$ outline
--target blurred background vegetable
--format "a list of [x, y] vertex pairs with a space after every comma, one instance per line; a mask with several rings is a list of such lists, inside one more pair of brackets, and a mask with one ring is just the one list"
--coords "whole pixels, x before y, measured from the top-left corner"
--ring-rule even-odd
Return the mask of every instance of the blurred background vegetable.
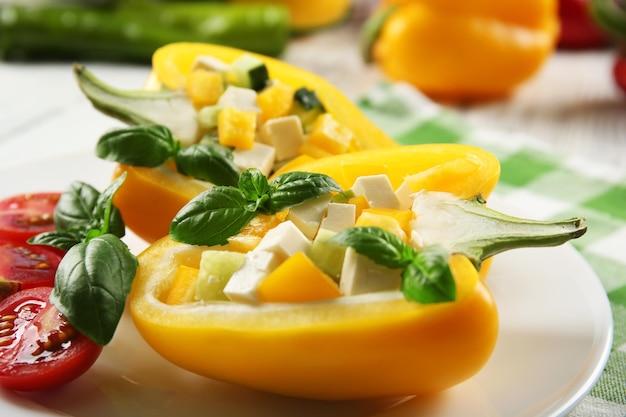
[[626, 1], [622, 0], [590, 0], [589, 7], [593, 21], [617, 44], [617, 51], [614, 59], [613, 68], [613, 77], [617, 86], [626, 94]]
[[383, 0], [364, 26], [362, 36], [363, 42], [362, 49], [365, 59], [374, 61], [389, 78], [396, 81], [407, 81], [432, 98], [450, 100], [477, 100], [498, 98], [511, 94], [517, 86], [533, 76], [551, 54], [557, 42], [558, 30], [557, 0], [526, 0], [522, 2], [506, 2], [498, 0], [475, 0], [467, 3], [454, 0]]
[[289, 11], [286, 6], [278, 4], [236, 4], [220, 2], [192, 1], [160, 2], [156, 0], [91, 0], [87, 1], [71, 0], [16, 0], [12, 2], [0, 2], [0, 58], [7, 60], [43, 60], [50, 59], [120, 61], [148, 63], [155, 49], [167, 43], [179, 41], [196, 41], [231, 46], [273, 56], [281, 54], [287, 45], [291, 32]]
[[560, 32], [558, 46], [565, 49], [584, 49], [601, 47], [609, 44], [610, 40], [606, 33], [598, 26], [592, 17], [589, 7], [590, 0], [559, 0], [558, 7], [560, 23]]

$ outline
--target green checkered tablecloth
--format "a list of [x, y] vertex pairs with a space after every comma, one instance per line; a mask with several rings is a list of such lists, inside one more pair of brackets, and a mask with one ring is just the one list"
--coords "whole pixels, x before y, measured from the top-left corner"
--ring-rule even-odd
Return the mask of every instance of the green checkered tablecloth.
[[495, 192], [504, 201], [514, 204], [535, 200], [540, 202], [541, 216], [547, 219], [557, 219], [584, 215], [588, 225], [588, 232], [583, 238], [573, 241], [574, 246], [594, 269], [606, 290], [611, 306], [614, 323], [613, 345], [606, 368], [588, 396], [571, 412], [570, 417], [626, 417], [626, 172], [583, 160], [566, 158], [530, 136], [504, 134], [467, 124], [458, 116], [433, 103], [407, 85], [380, 83], [357, 102], [367, 116], [401, 144], [436, 142], [466, 143], [479, 146], [494, 153], [501, 161], [502, 175]]

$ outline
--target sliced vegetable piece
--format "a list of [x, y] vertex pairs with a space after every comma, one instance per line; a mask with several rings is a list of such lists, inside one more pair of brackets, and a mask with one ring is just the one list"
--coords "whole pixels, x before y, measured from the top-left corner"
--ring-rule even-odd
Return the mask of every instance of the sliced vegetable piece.
[[61, 193], [57, 192], [40, 192], [36, 193], [28, 193], [20, 194], [8, 197], [0, 201], [0, 239], [7, 239], [19, 242], [24, 242], [34, 235], [48, 231], [54, 230], [53, 212], [60, 197]]

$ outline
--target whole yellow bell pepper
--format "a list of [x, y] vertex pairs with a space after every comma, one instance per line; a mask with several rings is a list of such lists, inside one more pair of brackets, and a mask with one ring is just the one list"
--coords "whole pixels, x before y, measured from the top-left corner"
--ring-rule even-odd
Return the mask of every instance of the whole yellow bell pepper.
[[273, 3], [286, 6], [290, 13], [290, 25], [293, 31], [298, 32], [303, 32], [323, 28], [339, 22], [347, 16], [351, 7], [351, 0], [319, 0], [313, 1], [291, 0], [274, 0], [270, 1], [264, 0], [229, 0], [235, 3]]
[[[169, 237], [164, 237], [147, 248], [139, 257], [139, 267], [129, 299], [131, 313], [138, 330], [151, 347], [174, 364], [201, 375], [283, 395], [328, 400], [339, 400], [407, 395], [439, 391], [464, 381], [479, 371], [489, 358], [496, 341], [498, 330], [498, 314], [491, 295], [472, 264], [463, 255], [452, 255], [450, 265], [457, 288], [456, 301], [425, 305], [408, 301], [400, 293], [383, 296], [373, 294], [302, 303], [265, 303], [261, 305], [249, 305], [232, 302], [210, 302], [169, 305], [165, 302], [180, 265], [198, 268], [201, 254], [207, 247], [176, 243]], [[468, 196], [477, 192], [487, 196], [493, 189], [500, 173], [497, 159], [487, 152], [470, 146], [437, 144], [357, 152], [301, 164], [297, 168], [333, 175], [341, 185], [349, 187], [355, 174], [388, 173], [395, 184], [402, 176], [426, 172], [418, 186], [436, 190], [457, 190]], [[463, 174], [449, 176], [454, 165], [468, 168]]]
[[[122, 213], [127, 226], [140, 237], [149, 242], [153, 242], [168, 233], [170, 223], [175, 214], [192, 198], [205, 189], [207, 185], [178, 173], [166, 166], [156, 168], [149, 168], [124, 165], [117, 165], [114, 171], [114, 178], [126, 172], [127, 176], [124, 184], [115, 196], [115, 203]], [[260, 59], [266, 64], [271, 78], [296, 88], [304, 87], [314, 90], [328, 113], [332, 114], [335, 120], [352, 131], [354, 135], [353, 150], [394, 147], [398, 145], [364, 115], [357, 106], [338, 89], [322, 78], [312, 73], [273, 58], [255, 54], [250, 54]], [[245, 51], [234, 48], [202, 43], [174, 43], [162, 47], [154, 52], [152, 72], [146, 84], [146, 89], [157, 89], [163, 86], [171, 90], [183, 89], [195, 58], [199, 55], [209, 55], [229, 63], [240, 57]]]
[[384, 0], [363, 28], [363, 51], [366, 59], [375, 61], [386, 75], [393, 80], [409, 82], [429, 96], [443, 100], [491, 99], [505, 96], [513, 92], [515, 88], [535, 74], [554, 50], [559, 28], [557, 12], [557, 2], [553, 0], [532, 0], [520, 2], [505, 2], [490, 0], [463, 2], [448, 0]]

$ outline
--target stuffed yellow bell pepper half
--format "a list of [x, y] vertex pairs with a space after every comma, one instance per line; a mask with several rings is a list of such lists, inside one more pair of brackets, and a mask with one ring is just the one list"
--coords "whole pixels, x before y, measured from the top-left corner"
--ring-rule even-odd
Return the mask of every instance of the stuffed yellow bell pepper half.
[[98, 141], [97, 152], [99, 157], [118, 162], [114, 177], [126, 171], [127, 177], [115, 200], [129, 228], [150, 243], [167, 234], [172, 217], [195, 195], [214, 185], [231, 185], [236, 182], [240, 171], [252, 167], [260, 168], [267, 175], [286, 163], [296, 160], [310, 159], [364, 149], [391, 147], [398, 145], [366, 118], [354, 104], [336, 88], [318, 76], [275, 59], [227, 47], [197, 43], [175, 43], [161, 47], [154, 53], [152, 73], [142, 91], [120, 91], [98, 79], [82, 65], [75, 65], [75, 73], [80, 87], [96, 108], [129, 124], [129, 128], [107, 133]]
[[386, 75], [393, 80], [409, 82], [429, 96], [439, 99], [452, 100], [467, 100], [500, 98], [513, 92], [515, 88], [535, 74], [554, 50], [559, 29], [558, 25], [557, 4], [556, 0], [532, 0], [520, 2], [509, 2], [486, 0], [464, 2], [448, 0], [384, 0], [363, 27], [362, 50], [366, 60], [375, 62]]
[[282, 395], [325, 400], [343, 400], [433, 393], [453, 386], [475, 375], [490, 358], [498, 335], [498, 311], [484, 280], [477, 275], [483, 261], [499, 252], [521, 246], [551, 246], [579, 236], [586, 230], [580, 219], [549, 223], [516, 219], [485, 208], [484, 200], [496, 185], [500, 170], [497, 158], [483, 150], [463, 145], [435, 144], [362, 151], [295, 164], [268, 178], [253, 168], [242, 173], [238, 185], [215, 187], [193, 198], [173, 219], [169, 236], [160, 239], [139, 255], [139, 267], [129, 299], [131, 315], [141, 335], [158, 353], [176, 365], [200, 375]]

